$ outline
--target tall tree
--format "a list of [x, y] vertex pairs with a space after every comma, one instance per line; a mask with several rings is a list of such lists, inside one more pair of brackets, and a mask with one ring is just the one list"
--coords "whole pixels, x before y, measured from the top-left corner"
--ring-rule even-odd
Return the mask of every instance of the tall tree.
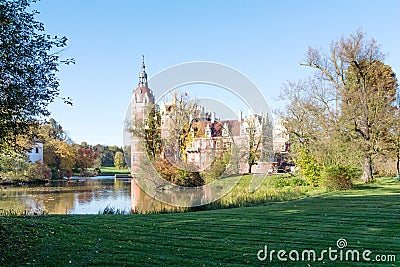
[[165, 150], [169, 150], [168, 154], [174, 155], [176, 161], [186, 162], [186, 150], [187, 146], [191, 141], [192, 134], [191, 133], [194, 122], [198, 121], [199, 111], [200, 107], [197, 101], [190, 98], [187, 93], [175, 93], [173, 103], [169, 110], [168, 119], [163, 128], [168, 132], [168, 135], [163, 137], [163, 140], [166, 145], [164, 148]]
[[310, 48], [304, 65], [317, 70], [314, 78], [321, 82], [322, 87], [334, 89], [334, 98], [335, 121], [341, 120], [342, 133], [346, 135], [359, 146], [359, 150], [362, 154], [362, 181], [366, 183], [373, 180], [372, 169], [372, 157], [376, 151], [376, 146], [382, 138], [382, 134], [390, 128], [393, 120], [393, 103], [395, 99], [396, 78], [390, 67], [383, 64], [384, 57], [375, 39], [367, 40], [363, 32], [357, 31], [356, 33], [332, 43], [330, 53], [327, 55], [316, 49]]
[[89, 147], [76, 146], [75, 156], [76, 166], [77, 167], [82, 170], [85, 170], [91, 167], [93, 167], [95, 162], [98, 157], [98, 153], [94, 151]]
[[149, 156], [154, 160], [158, 154], [159, 156], [161, 152], [161, 119], [160, 112], [157, 110], [156, 105], [154, 105], [148, 108], [150, 108], [149, 114], [147, 118], [145, 127], [144, 132], [144, 139], [146, 142], [146, 149], [148, 156]]
[[61, 63], [70, 63], [70, 60], [62, 61], [57, 50], [66, 46], [67, 39], [63, 37], [52, 37], [44, 32], [44, 24], [35, 20], [36, 11], [31, 12], [27, 10], [34, 1], [30, 0], [13, 0], [11, 1], [1, 1], [0, 6], [0, 126], [0, 150], [9, 149], [21, 149], [16, 140], [19, 135], [31, 134], [30, 127], [37, 125], [38, 118], [49, 115], [48, 106], [59, 94], [59, 83], [55, 75]]
[[244, 120], [243, 126], [245, 133], [245, 138], [246, 138], [244, 146], [245, 146], [245, 156], [247, 159], [248, 169], [248, 173], [251, 173], [252, 166], [255, 165], [262, 155], [263, 133], [264, 118], [257, 115], [248, 114], [250, 115]]
[[44, 162], [52, 169], [53, 179], [61, 176], [68, 175], [67, 176], [72, 174], [72, 169], [75, 163], [75, 158], [74, 151], [71, 144], [72, 142], [64, 131], [62, 126], [55, 120], [52, 118], [46, 123], [40, 124], [38, 128], [34, 131], [34, 135], [42, 141], [44, 142], [43, 150], [44, 152]]
[[300, 160], [300, 155], [305, 155], [303, 152], [311, 153], [313, 158], [322, 166], [336, 165], [346, 163], [352, 165], [358, 164], [359, 160], [359, 156], [354, 145], [349, 142], [350, 138], [344, 135], [344, 131], [340, 117], [340, 110], [336, 104], [336, 89], [331, 86], [327, 86], [325, 82], [318, 77], [312, 77], [307, 80], [296, 82], [291, 82], [285, 85], [280, 97], [288, 103], [284, 112], [279, 114], [283, 119], [284, 125], [290, 137], [291, 149], [291, 154], [295, 160]]
[[46, 147], [44, 150], [44, 161], [49, 167], [53, 169], [53, 175], [58, 176], [56, 177], [68, 176], [72, 173], [72, 169], [75, 163], [75, 156], [73, 148], [68, 144], [64, 141], [59, 139], [50, 140], [46, 143]]
[[363, 155], [363, 173], [362, 180], [367, 183], [373, 179], [372, 162], [372, 157], [383, 150], [382, 143], [384, 142], [389, 131], [394, 126], [395, 118], [395, 106], [397, 81], [391, 67], [383, 64], [382, 62], [374, 60], [369, 61], [365, 60], [359, 61], [354, 60], [350, 65], [346, 73], [346, 86], [342, 96], [342, 115], [349, 124], [349, 133], [358, 144]]
[[123, 153], [121, 151], [117, 151], [119, 152], [116, 152], [114, 159], [114, 166], [118, 169], [122, 169], [125, 165], [125, 161]]

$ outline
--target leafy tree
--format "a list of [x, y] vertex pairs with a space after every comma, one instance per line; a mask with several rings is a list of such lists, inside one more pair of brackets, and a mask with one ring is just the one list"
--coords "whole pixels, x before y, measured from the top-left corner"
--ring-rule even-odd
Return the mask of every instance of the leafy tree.
[[94, 151], [89, 147], [77, 147], [76, 151], [75, 152], [75, 163], [76, 167], [82, 170], [85, 170], [91, 167], [93, 167], [96, 160], [98, 156], [98, 153]]
[[375, 40], [367, 40], [361, 30], [356, 33], [332, 43], [330, 53], [326, 54], [316, 49], [310, 48], [304, 65], [316, 70], [315, 74], [308, 81], [288, 84], [283, 94], [288, 103], [284, 117], [287, 122], [287, 127], [291, 134], [291, 141], [305, 147], [322, 166], [350, 164], [362, 164], [362, 181], [366, 183], [373, 180], [372, 171], [372, 157], [385, 149], [385, 136], [392, 131], [395, 120], [395, 110], [394, 106], [397, 83], [395, 76], [391, 68], [383, 63], [384, 58]]
[[9, 152], [11, 153], [0, 153], [0, 173], [14, 172], [15, 174], [24, 169], [24, 166], [28, 160], [28, 157], [24, 154], [22, 154], [14, 152]]
[[147, 154], [153, 159], [155, 159], [157, 155], [160, 155], [161, 151], [161, 119], [160, 112], [157, 110], [155, 105], [153, 105], [150, 109], [145, 128], [144, 133], [145, 134], [146, 146]]
[[125, 165], [125, 161], [123, 153], [121, 151], [117, 151], [114, 158], [114, 166], [119, 169], [122, 169]]
[[346, 85], [342, 94], [342, 116], [345, 121], [349, 123], [349, 133], [353, 140], [357, 141], [359, 148], [363, 155], [363, 173], [362, 178], [363, 182], [368, 182], [373, 180], [372, 162], [373, 156], [382, 151], [382, 144], [385, 140], [387, 134], [394, 124], [395, 120], [395, 106], [397, 81], [393, 72], [390, 66], [385, 65], [380, 61], [373, 59], [363, 58], [351, 62], [346, 73]]
[[[22, 149], [16, 142], [18, 135], [31, 135], [31, 127], [37, 126], [38, 117], [49, 116], [48, 106], [59, 94], [59, 83], [55, 74], [62, 63], [70, 63], [70, 60], [62, 61], [57, 50], [66, 46], [67, 39], [63, 37], [52, 37], [44, 32], [44, 27], [43, 23], [36, 21], [35, 16], [38, 12], [29, 12], [28, 9], [33, 0], [14, 0], [12, 1], [1, 1], [0, 6], [0, 108], [0, 150], [9, 149]], [[69, 103], [68, 99], [64, 100]]]
[[244, 121], [243, 126], [245, 134], [245, 153], [244, 157], [247, 158], [248, 172], [251, 173], [252, 166], [256, 164], [258, 160], [267, 161], [270, 156], [268, 151], [272, 151], [272, 126], [266, 114], [262, 116], [250, 114]]
[[72, 175], [72, 170], [75, 163], [75, 158], [74, 151], [72, 146], [72, 142], [69, 138], [64, 131], [62, 126], [58, 122], [51, 117], [48, 122], [40, 124], [37, 129], [33, 130], [34, 135], [39, 139], [44, 142], [43, 150], [44, 152], [44, 163], [48, 165], [52, 169], [53, 178], [58, 178], [61, 176], [68, 176]]
[[[99, 155], [97, 160], [100, 161], [100, 166], [112, 166], [113, 162], [113, 157], [109, 158], [111, 157], [108, 155], [112, 153], [108, 150], [108, 146], [105, 146], [98, 144], [92, 147], [94, 148], [91, 148], [99, 154], [97, 155]], [[109, 152], [111, 153], [108, 153]]]
[[44, 149], [44, 161], [53, 171], [53, 175], [56, 177], [69, 176], [72, 172], [75, 162], [75, 154], [73, 148], [69, 144], [62, 140], [58, 139], [54, 139], [46, 142], [46, 145]]
[[357, 150], [350, 142], [350, 138], [342, 133], [343, 126], [339, 116], [340, 112], [336, 110], [335, 92], [333, 88], [324, 86], [319, 79], [313, 77], [308, 80], [295, 83], [293, 82], [286, 84], [281, 95], [282, 99], [288, 102], [284, 113], [279, 114], [283, 119], [285, 128], [289, 134], [291, 146], [291, 155], [295, 161], [301, 157], [302, 150], [305, 150], [312, 155], [321, 167], [332, 165], [337, 165], [346, 162], [351, 165], [355, 165], [359, 163], [359, 156]]
[[186, 151], [187, 145], [191, 143], [191, 139], [192, 135], [191, 132], [193, 129], [193, 125], [198, 119], [196, 115], [199, 108], [197, 101], [191, 99], [187, 93], [174, 93], [174, 99], [172, 105], [167, 112], [168, 114], [167, 120], [163, 126], [165, 131], [169, 134], [163, 136], [164, 152], [174, 157], [172, 161], [186, 162]]
[[322, 173], [322, 181], [325, 186], [329, 189], [334, 190], [345, 190], [353, 188], [353, 182], [359, 175], [359, 170], [353, 166], [343, 165], [333, 165], [324, 169]]
[[47, 123], [44, 123], [40, 124], [39, 128], [35, 131], [35, 135], [44, 142], [48, 140], [55, 140], [53, 139], [63, 140], [67, 142], [71, 143], [70, 139], [65, 133], [62, 126], [55, 120], [55, 119], [51, 118], [50, 119]]
[[298, 167], [300, 167], [301, 171], [300, 171], [309, 185], [313, 186], [317, 186], [320, 185], [321, 175], [321, 167], [317, 161], [315, 159], [312, 154], [307, 151], [305, 147], [303, 147], [299, 149], [298, 159], [295, 162]]

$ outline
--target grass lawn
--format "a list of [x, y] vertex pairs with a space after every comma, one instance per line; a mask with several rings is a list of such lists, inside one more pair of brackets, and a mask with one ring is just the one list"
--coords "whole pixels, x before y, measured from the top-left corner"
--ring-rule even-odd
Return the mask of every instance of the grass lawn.
[[116, 174], [121, 175], [130, 175], [130, 172], [128, 168], [123, 169], [119, 169], [115, 167], [107, 167], [103, 166], [100, 168], [101, 172], [101, 173], [98, 174], [101, 176], [112, 176]]
[[[259, 206], [184, 213], [116, 215], [60, 215], [28, 217], [0, 217], [0, 265], [71, 266], [248, 266], [382, 266], [400, 266], [400, 183], [391, 178], [383, 178], [373, 185], [360, 186], [357, 190], [334, 192], [292, 201], [275, 203]], [[371, 260], [377, 255], [396, 255], [396, 262], [359, 262], [329, 261], [327, 253], [323, 262], [312, 261], [288, 262], [278, 261], [276, 254], [271, 264], [269, 261], [262, 262], [257, 259], [257, 252], [268, 245], [268, 250], [299, 250], [315, 250], [318, 254], [325, 249], [338, 249], [335, 242], [341, 238], [347, 239], [347, 247], [342, 250], [357, 249], [361, 253], [367, 249], [372, 251]]]

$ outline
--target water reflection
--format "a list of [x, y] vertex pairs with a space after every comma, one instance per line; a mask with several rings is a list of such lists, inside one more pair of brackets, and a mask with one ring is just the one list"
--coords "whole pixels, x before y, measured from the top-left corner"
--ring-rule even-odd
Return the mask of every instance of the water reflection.
[[137, 183], [135, 183], [133, 179], [131, 182], [131, 211], [137, 213], [147, 213], [155, 211], [169, 210], [174, 209], [174, 207], [161, 202], [153, 198], [148, 195], [139, 187]]
[[96, 214], [100, 211], [104, 210], [107, 206], [126, 211], [127, 212], [131, 211], [142, 213], [163, 210], [172, 208], [165, 204], [161, 203], [150, 197], [136, 184], [130, 179], [115, 179], [112, 177], [78, 178], [60, 181], [54, 181], [42, 186], [5, 186], [0, 187], [0, 209], [7, 210], [22, 211], [27, 210], [33, 212], [38, 212], [45, 211], [51, 214]]

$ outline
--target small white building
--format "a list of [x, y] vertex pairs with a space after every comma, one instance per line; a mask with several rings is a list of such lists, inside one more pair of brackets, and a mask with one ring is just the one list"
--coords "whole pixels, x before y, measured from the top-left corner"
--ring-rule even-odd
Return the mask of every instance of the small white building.
[[33, 143], [31, 151], [27, 152], [28, 160], [28, 162], [30, 162], [34, 163], [38, 161], [44, 162], [43, 161], [43, 142], [39, 140], [35, 139], [34, 141], [33, 139]]

